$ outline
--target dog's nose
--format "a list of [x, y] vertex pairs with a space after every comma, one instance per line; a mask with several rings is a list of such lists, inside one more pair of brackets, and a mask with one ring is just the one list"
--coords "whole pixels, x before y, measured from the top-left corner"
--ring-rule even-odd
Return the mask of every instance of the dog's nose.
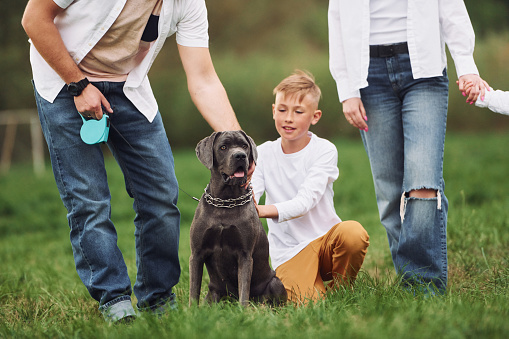
[[246, 153], [242, 152], [238, 152], [234, 154], [234, 158], [237, 160], [241, 160], [246, 158], [247, 157]]

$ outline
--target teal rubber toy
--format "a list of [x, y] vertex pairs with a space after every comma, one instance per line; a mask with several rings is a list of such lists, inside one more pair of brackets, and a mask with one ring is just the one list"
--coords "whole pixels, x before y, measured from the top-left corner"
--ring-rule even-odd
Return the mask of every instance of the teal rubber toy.
[[91, 119], [87, 120], [82, 115], [83, 124], [81, 128], [80, 133], [81, 138], [85, 143], [90, 145], [95, 144], [106, 142], [108, 138], [110, 125], [109, 116], [105, 113], [100, 120]]

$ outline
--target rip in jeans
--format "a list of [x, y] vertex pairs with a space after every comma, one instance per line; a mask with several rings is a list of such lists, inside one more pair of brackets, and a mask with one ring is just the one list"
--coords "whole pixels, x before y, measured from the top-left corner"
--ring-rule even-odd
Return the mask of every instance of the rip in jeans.
[[[405, 216], [406, 208], [408, 199], [410, 199], [410, 197], [407, 197], [408, 192], [403, 192], [401, 196], [400, 207], [400, 211], [401, 223], [403, 223]], [[442, 209], [442, 202], [441, 193], [437, 188], [436, 193], [437, 205], [437, 209], [440, 210]], [[422, 198], [412, 197], [414, 199], [436, 199], [434, 198]]]

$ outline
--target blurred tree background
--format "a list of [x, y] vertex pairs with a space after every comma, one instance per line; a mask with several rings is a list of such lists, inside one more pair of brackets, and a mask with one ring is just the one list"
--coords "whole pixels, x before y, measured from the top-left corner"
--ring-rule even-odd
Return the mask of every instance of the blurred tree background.
[[[298, 68], [311, 71], [322, 89], [323, 97], [320, 107], [324, 113], [322, 121], [312, 129], [322, 136], [329, 138], [341, 136], [358, 137], [358, 132], [344, 121], [338, 101], [335, 84], [329, 72], [328, 63], [327, 1], [263, 0], [250, 1], [234, 0], [207, 0], [210, 25], [210, 48], [216, 69], [226, 89], [243, 129], [259, 143], [277, 137], [271, 117], [272, 90], [280, 80]], [[152, 86], [157, 98], [171, 144], [175, 147], [191, 147], [212, 131], [201, 117], [191, 101], [177, 51], [174, 37], [170, 37], [149, 74]], [[0, 71], [0, 110], [35, 108], [28, 52], [29, 44], [20, 23], [26, 1], [2, 0], [0, 4]], [[476, 34], [475, 59], [481, 75], [496, 89], [509, 90], [509, 71], [506, 65], [509, 58], [509, 0], [465, 0]], [[455, 88], [456, 76], [454, 66], [450, 60], [449, 71], [451, 86], [448, 131], [509, 131], [509, 118], [465, 104], [464, 99]], [[4, 128], [0, 126], [0, 140], [3, 140]]]

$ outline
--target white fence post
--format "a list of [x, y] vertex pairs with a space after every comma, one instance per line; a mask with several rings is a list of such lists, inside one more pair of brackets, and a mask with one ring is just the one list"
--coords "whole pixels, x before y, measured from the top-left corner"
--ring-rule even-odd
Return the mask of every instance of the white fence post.
[[28, 124], [30, 128], [32, 155], [33, 167], [35, 175], [41, 175], [44, 171], [45, 167], [44, 154], [44, 142], [38, 116], [36, 110], [27, 110], [16, 110], [0, 111], [0, 126], [5, 125], [6, 132], [4, 138], [2, 146], [2, 153], [0, 159], [0, 172], [5, 173], [9, 171], [12, 157], [12, 152], [14, 148], [17, 126], [23, 124]]

